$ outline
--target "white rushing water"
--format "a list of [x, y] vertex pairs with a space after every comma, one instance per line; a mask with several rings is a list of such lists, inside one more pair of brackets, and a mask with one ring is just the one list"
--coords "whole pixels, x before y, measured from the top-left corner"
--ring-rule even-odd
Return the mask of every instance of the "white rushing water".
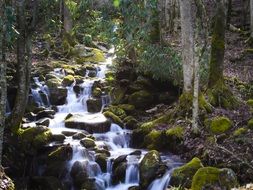
[[[78, 162], [84, 166], [90, 178], [94, 178], [97, 186], [99, 190], [128, 190], [129, 187], [138, 186], [139, 182], [139, 163], [147, 151], [141, 150], [141, 156], [129, 155], [129, 154], [136, 150], [129, 147], [130, 137], [131, 131], [122, 128], [116, 124], [111, 124], [110, 130], [105, 133], [96, 133], [91, 135], [97, 140], [95, 142], [97, 147], [108, 147], [110, 153], [110, 157], [108, 157], [106, 171], [102, 172], [101, 168], [95, 161], [95, 152], [85, 148], [80, 144], [80, 140], [75, 140], [70, 137], [66, 137], [64, 144], [68, 144], [73, 147], [73, 157], [68, 163], [68, 170], [70, 172], [73, 165]], [[106, 62], [100, 64], [96, 78], [90, 78], [86, 77], [85, 81], [79, 86], [83, 89], [80, 95], [77, 96], [73, 89], [75, 82], [72, 86], [68, 87], [67, 102], [63, 105], [58, 107], [58, 111], [55, 115], [54, 119], [51, 120], [49, 126], [53, 133], [58, 134], [62, 133], [64, 131], [74, 131], [78, 132], [83, 131], [78, 129], [70, 129], [65, 127], [64, 120], [69, 113], [81, 115], [80, 120], [90, 123], [95, 123], [104, 122], [106, 119], [102, 113], [88, 113], [86, 102], [91, 96], [93, 83], [97, 80], [104, 80], [108, 65], [112, 64], [113, 59], [112, 55], [106, 59]], [[125, 180], [123, 183], [113, 186], [112, 183], [112, 170], [113, 160], [122, 155], [127, 155], [127, 166], [125, 176]], [[150, 185], [149, 190], [165, 190], [169, 182], [171, 172], [169, 170], [161, 179], [157, 179]], [[38, 78], [33, 79], [38, 87], [32, 90], [33, 96], [36, 102], [40, 103], [41, 106], [45, 106], [39, 92], [40, 91], [44, 93], [48, 96], [49, 94], [45, 85], [40, 84]], [[107, 95], [102, 95], [102, 109], [106, 106], [110, 104], [110, 97]], [[54, 73], [61, 77], [65, 75], [64, 71], [61, 69], [55, 69]], [[113, 49], [108, 52], [113, 54]]]

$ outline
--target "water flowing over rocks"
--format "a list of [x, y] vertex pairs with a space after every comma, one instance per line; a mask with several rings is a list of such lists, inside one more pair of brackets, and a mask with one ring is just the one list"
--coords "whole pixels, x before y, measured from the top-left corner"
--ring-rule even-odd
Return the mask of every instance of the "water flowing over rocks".
[[[115, 101], [113, 93], [109, 95], [110, 89], [107, 83], [107, 77], [111, 75], [106, 68], [112, 64], [113, 57], [110, 56], [105, 59], [101, 51], [93, 48], [86, 48], [83, 46], [76, 46], [74, 52], [77, 56], [76, 60], [77, 66], [69, 65], [65, 62], [53, 62], [53, 67], [48, 67], [44, 75], [45, 77], [34, 78], [35, 86], [32, 91], [32, 99], [38, 107], [26, 115], [30, 123], [26, 123], [22, 125], [24, 129], [34, 131], [32, 134], [39, 135], [40, 144], [34, 142], [40, 149], [38, 159], [38, 169], [37, 176], [32, 177], [31, 182], [31, 187], [46, 189], [66, 189], [77, 190], [82, 189], [93, 190], [119, 190], [138, 189], [165, 190], [168, 184], [171, 172], [168, 168], [173, 168], [179, 164], [171, 160], [172, 165], [166, 166], [166, 160], [171, 158], [167, 156], [161, 157], [159, 153], [155, 151], [148, 152], [145, 150], [130, 148], [130, 142], [132, 134], [131, 130], [137, 128], [138, 121], [135, 117], [127, 115], [135, 112], [135, 107], [141, 107], [150, 103], [154, 97], [145, 91], [132, 92], [133, 94], [129, 99], [130, 104], [122, 104], [118, 106], [110, 105], [111, 101]], [[138, 85], [150, 86], [144, 80], [139, 80]], [[152, 185], [157, 183], [162, 185], [158, 189], [154, 189]], [[109, 53], [113, 53], [110, 49]]]

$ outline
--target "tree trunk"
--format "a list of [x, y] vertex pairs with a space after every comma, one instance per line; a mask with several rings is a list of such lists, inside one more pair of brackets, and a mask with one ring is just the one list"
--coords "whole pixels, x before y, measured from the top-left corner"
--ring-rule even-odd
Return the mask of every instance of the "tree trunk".
[[250, 0], [250, 38], [253, 39], [253, 0]]
[[210, 71], [208, 87], [211, 88], [216, 85], [219, 81], [223, 81], [223, 65], [224, 59], [225, 43], [225, 39], [226, 19], [225, 8], [223, 0], [217, 0], [217, 9], [216, 14], [214, 18], [214, 26], [212, 36], [211, 48], [210, 67]]
[[10, 119], [10, 123], [11, 127], [17, 127], [20, 123], [24, 114], [27, 100], [27, 93], [28, 95], [27, 88], [28, 90], [27, 84], [29, 83], [26, 81], [31, 79], [27, 79], [27, 61], [25, 60], [26, 44], [26, 33], [25, 6], [25, 0], [18, 0], [16, 1], [17, 13], [17, 29], [19, 33], [17, 41], [17, 66], [18, 82], [17, 87], [18, 85], [17, 93], [14, 106], [12, 112]]
[[66, 1], [64, 0], [63, 11], [64, 9], [63, 15], [64, 13], [64, 23], [63, 21], [64, 25], [64, 30], [66, 33], [70, 33], [73, 27], [73, 23], [70, 11], [67, 5], [66, 6]]
[[5, 120], [6, 105], [7, 95], [7, 90], [6, 71], [6, 66], [7, 68], [5, 57], [6, 42], [5, 41], [6, 35], [5, 37], [6, 31], [6, 27], [5, 22], [6, 24], [4, 9], [5, 11], [5, 5], [3, 1], [1, 1], [0, 4], [0, 11], [1, 9], [0, 15], [2, 19], [3, 24], [1, 30], [1, 38], [0, 36], [1, 44], [1, 48], [0, 67], [0, 110], [0, 166], [2, 162], [3, 143], [4, 134]]
[[191, 92], [192, 88], [193, 80], [194, 57], [194, 37], [193, 20], [192, 15], [193, 15], [191, 6], [192, 6], [191, 0], [180, 0], [180, 5], [181, 23], [182, 43], [182, 56], [183, 68], [184, 88], [184, 92]]

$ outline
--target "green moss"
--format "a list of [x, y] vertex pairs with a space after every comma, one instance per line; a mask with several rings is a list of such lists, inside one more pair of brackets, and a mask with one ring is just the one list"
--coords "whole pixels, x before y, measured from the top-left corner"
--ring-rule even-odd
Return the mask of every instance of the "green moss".
[[162, 147], [159, 147], [162, 145], [160, 145], [162, 138], [162, 131], [153, 130], [145, 137], [144, 141], [147, 146], [148, 149], [150, 150], [154, 149], [158, 150]]
[[129, 113], [133, 112], [135, 110], [135, 106], [130, 104], [123, 104], [119, 105], [120, 108]]
[[60, 86], [61, 86], [62, 80], [58, 78], [52, 78], [46, 81], [46, 86], [47, 84], [48, 88], [56, 88]]
[[212, 119], [210, 127], [211, 132], [215, 134], [220, 134], [224, 133], [229, 130], [232, 126], [232, 123], [230, 119], [226, 117], [216, 117]]
[[25, 151], [29, 151], [30, 148], [34, 149], [30, 151], [35, 151], [48, 143], [49, 143], [52, 138], [52, 135], [51, 130], [45, 127], [32, 127], [34, 128], [29, 128], [24, 130], [20, 129], [17, 134], [18, 134], [22, 145]]
[[61, 146], [59, 147], [55, 150], [50, 153], [49, 153], [48, 157], [48, 161], [66, 161], [71, 159], [72, 157], [72, 148], [69, 146]]
[[177, 127], [174, 127], [170, 129], [169, 128], [166, 132], [166, 136], [174, 136], [178, 138], [183, 138], [184, 132], [184, 128], [180, 126], [175, 126]]
[[250, 119], [248, 122], [247, 126], [249, 127], [247, 128], [253, 129], [253, 119]]
[[133, 129], [137, 128], [138, 121], [132, 116], [128, 116], [126, 117], [125, 117], [123, 121], [124, 121], [126, 128], [129, 129], [133, 130]]
[[225, 85], [223, 81], [219, 81], [221, 82], [217, 82], [211, 89], [210, 88], [207, 92], [209, 100], [209, 101], [213, 106], [218, 107], [222, 107], [226, 109], [234, 109], [238, 107], [239, 106], [239, 102], [238, 100], [233, 94], [229, 88]]
[[200, 159], [196, 157], [191, 160], [191, 161], [184, 165], [180, 167], [175, 169], [172, 174], [170, 183], [171, 183], [172, 186], [176, 186], [183, 185], [188, 188], [191, 186], [192, 179], [194, 175], [197, 171], [198, 169], [203, 167], [203, 166]]
[[105, 117], [106, 117], [112, 120], [112, 122], [113, 122], [121, 126], [123, 126], [124, 125], [122, 121], [118, 116], [113, 113], [109, 111], [107, 111], [103, 113]]
[[63, 61], [56, 60], [58, 61], [54, 60], [55, 61], [52, 61], [48, 64], [54, 68], [61, 68], [65, 65], [67, 65], [67, 62]]
[[[179, 103], [176, 111], [176, 115], [181, 116], [187, 117], [192, 115], [192, 107], [193, 97], [192, 93], [184, 93], [180, 96], [179, 101]], [[201, 93], [200, 92], [199, 99], [199, 107], [200, 111], [205, 112], [203, 113], [208, 113], [212, 112], [212, 107], [206, 100], [203, 94]]]
[[216, 189], [213, 187], [218, 187], [222, 189], [230, 189], [236, 186], [237, 184], [237, 180], [235, 175], [233, 171], [229, 169], [220, 169], [212, 167], [205, 167], [199, 169], [194, 176], [192, 182], [192, 187], [191, 185], [192, 190], [201, 190], [206, 188], [204, 187], [208, 187], [211, 189]]
[[101, 50], [94, 48], [93, 48], [90, 53], [89, 56], [81, 57], [76, 59], [77, 63], [81, 64], [79, 63], [90, 62], [105, 62], [106, 60], [104, 54]]
[[235, 130], [233, 134], [234, 137], [237, 137], [247, 133], [247, 129], [245, 128], [240, 128], [236, 130]]
[[118, 106], [110, 106], [108, 110], [109, 111], [113, 113], [119, 117], [121, 118], [119, 119], [123, 119], [127, 116], [125, 112], [125, 111]]
[[144, 130], [152, 131], [150, 130], [154, 129], [155, 129], [155, 127], [159, 124], [168, 124], [171, 120], [171, 118], [172, 114], [170, 113], [169, 113], [165, 114], [165, 115], [158, 118], [152, 121], [147, 122], [142, 124], [140, 128]]
[[63, 86], [70, 86], [74, 83], [75, 79], [73, 75], [68, 75], [64, 77], [62, 83]]
[[253, 108], [253, 99], [249, 99], [247, 102], [247, 106], [248, 105]]

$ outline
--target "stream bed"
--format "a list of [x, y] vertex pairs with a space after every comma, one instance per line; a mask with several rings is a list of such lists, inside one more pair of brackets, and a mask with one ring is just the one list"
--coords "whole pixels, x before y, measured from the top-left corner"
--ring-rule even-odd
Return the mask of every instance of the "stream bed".
[[[78, 139], [73, 139], [72, 136], [67, 136], [63, 143], [64, 144], [72, 147], [73, 153], [72, 158], [67, 162], [68, 173], [64, 180], [72, 182], [71, 173], [75, 165], [82, 164], [88, 174], [88, 177], [95, 180], [96, 189], [101, 190], [127, 190], [131, 187], [140, 185], [140, 176], [139, 165], [144, 156], [148, 152], [145, 150], [137, 150], [130, 147], [131, 137], [131, 130], [124, 129], [115, 123], [111, 123], [107, 131], [102, 130], [93, 131], [91, 135], [94, 140], [96, 147], [101, 148], [106, 147], [110, 154], [107, 158], [106, 163], [106, 168], [102, 169], [96, 161], [95, 151], [85, 148]], [[83, 83], [79, 85], [82, 89], [78, 96], [74, 90], [75, 82], [67, 88], [67, 100], [66, 104], [57, 107], [58, 110], [53, 119], [51, 119], [49, 127], [53, 134], [60, 134], [68, 132], [75, 132], [79, 133], [85, 131], [79, 128], [67, 128], [65, 125], [65, 118], [71, 114], [71, 116], [78, 116], [78, 122], [93, 126], [100, 126], [107, 122], [107, 118], [102, 113], [103, 109], [110, 104], [110, 96], [105, 94], [101, 96], [102, 108], [100, 112], [94, 113], [88, 112], [87, 104], [87, 100], [92, 97], [92, 87], [95, 81], [101, 80], [102, 82], [105, 78], [105, 74], [113, 60], [113, 49], [109, 51], [110, 55], [107, 57], [105, 62], [99, 64], [99, 68], [97, 70], [97, 76], [93, 78], [88, 77], [88, 71], [86, 74], [86, 78]], [[168, 168], [164, 175], [150, 183], [148, 190], [165, 190], [168, 186], [172, 170], [181, 164], [178, 160], [174, 160], [174, 156], [163, 154], [161, 156], [162, 160], [168, 167]], [[125, 181], [117, 184], [112, 181], [114, 159], [126, 155], [127, 164], [125, 172]], [[46, 86], [41, 84], [36, 77], [34, 81], [38, 87], [31, 90], [34, 99], [40, 106], [49, 106], [50, 104], [48, 96], [50, 96], [50, 92]], [[66, 74], [59, 69], [55, 69], [55, 74], [62, 77]], [[42, 91], [46, 96], [46, 103], [43, 102], [38, 91]], [[72, 183], [71, 190], [76, 190]]]

